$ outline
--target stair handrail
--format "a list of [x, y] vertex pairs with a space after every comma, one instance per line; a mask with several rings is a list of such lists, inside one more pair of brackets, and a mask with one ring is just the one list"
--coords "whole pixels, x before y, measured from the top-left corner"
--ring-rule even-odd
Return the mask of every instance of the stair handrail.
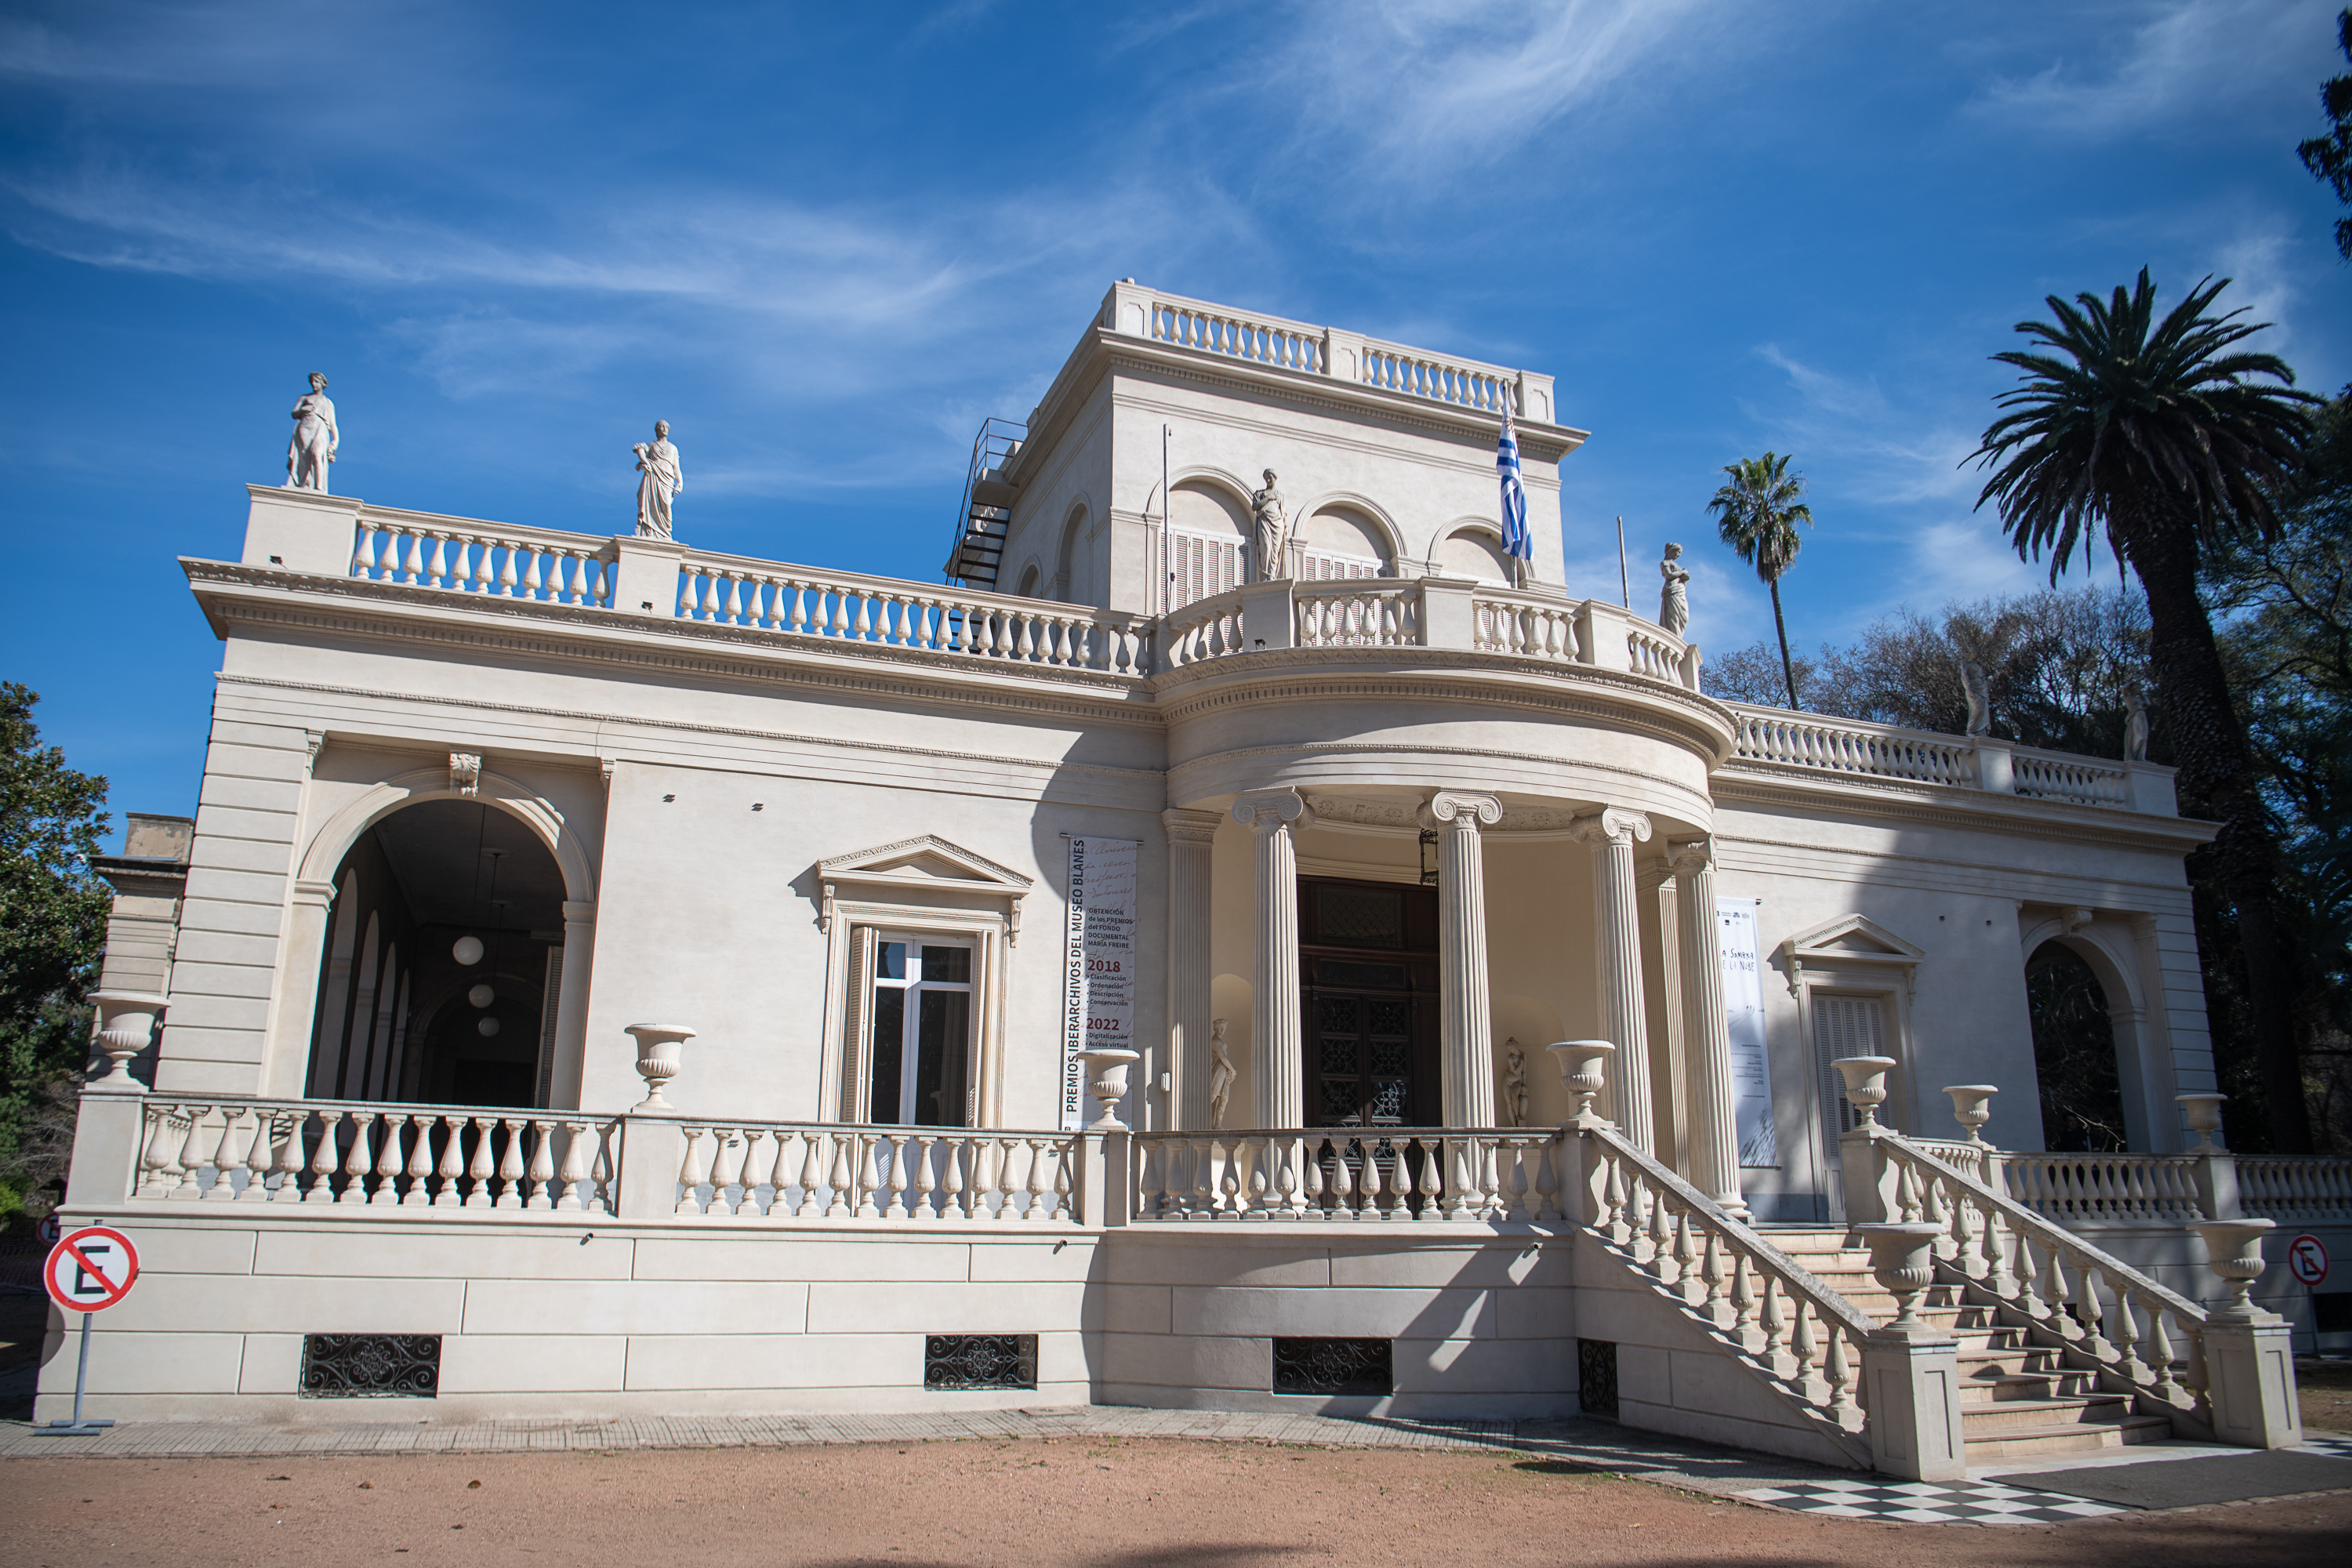
[[[1849, 1223], [1884, 1219], [1942, 1224], [1936, 1256], [1996, 1300], [2095, 1363], [2102, 1375], [2121, 1381], [2134, 1395], [2158, 1402], [2167, 1412], [2203, 1419], [2210, 1407], [2210, 1384], [2203, 1352], [2207, 1310], [1881, 1123], [1870, 1122], [1840, 1140], [1850, 1173], [1858, 1156], [1870, 1162], [1864, 1184], [1848, 1181]], [[2189, 1344], [2178, 1377], [2166, 1318], [2176, 1319]], [[2101, 1302], [2097, 1280], [2103, 1279], [2113, 1305]], [[2134, 1313], [2135, 1300], [2147, 1324], [2145, 1334]], [[1875, 1198], [1879, 1213], [1857, 1213]], [[1983, 1224], [1970, 1223], [1971, 1209]]]
[[[1577, 1185], [1580, 1226], [1601, 1246], [1674, 1300], [1748, 1368], [1818, 1423], [1822, 1435], [1867, 1468], [1871, 1462], [1860, 1380], [1861, 1342], [1877, 1325], [1843, 1296], [1623, 1135], [1608, 1121], [1587, 1111], [1563, 1127], [1582, 1142]], [[1828, 1331], [1826, 1347], [1816, 1342], [1814, 1320]], [[1750, 1272], [1762, 1276], [1760, 1295]]]

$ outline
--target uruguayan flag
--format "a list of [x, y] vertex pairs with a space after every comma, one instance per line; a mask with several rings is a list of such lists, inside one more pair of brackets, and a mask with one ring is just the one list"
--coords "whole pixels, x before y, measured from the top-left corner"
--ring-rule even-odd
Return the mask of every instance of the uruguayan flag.
[[1503, 540], [1506, 554], [1525, 561], [1532, 561], [1532, 541], [1527, 524], [1527, 500], [1522, 483], [1518, 448], [1513, 418], [1507, 405], [1498, 445], [1497, 464], [1500, 480]]

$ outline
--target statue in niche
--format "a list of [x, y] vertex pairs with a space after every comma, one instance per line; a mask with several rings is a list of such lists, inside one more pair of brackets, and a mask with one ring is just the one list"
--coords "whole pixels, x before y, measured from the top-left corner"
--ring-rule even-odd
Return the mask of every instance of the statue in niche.
[[1514, 1037], [1507, 1042], [1500, 1109], [1507, 1126], [1516, 1128], [1527, 1127], [1529, 1103], [1525, 1052]]
[[1224, 1128], [1231, 1094], [1238, 1075], [1233, 1063], [1225, 1036], [1226, 1019], [1213, 1019], [1210, 1047], [1211, 1063], [1209, 1079], [1211, 1123], [1213, 1131]]
[[2142, 763], [2147, 761], [2151, 725], [2146, 693], [2140, 682], [2134, 680], [2125, 688], [2126, 721], [2124, 753], [2126, 762]]
[[1286, 579], [1290, 575], [1287, 556], [1288, 527], [1284, 500], [1278, 489], [1276, 472], [1270, 468], [1263, 471], [1264, 487], [1252, 494], [1254, 581], [1267, 582]]
[[1982, 668], [1972, 659], [1962, 664], [1962, 681], [1968, 707], [1966, 735], [1982, 736], [1990, 734], [1991, 707], [1988, 679]]
[[332, 402], [325, 395], [329, 379], [319, 372], [309, 375], [310, 393], [297, 399], [292, 410], [294, 426], [287, 456], [288, 479], [282, 488], [301, 489], [328, 493], [328, 466], [337, 459], [339, 435]]
[[666, 420], [656, 420], [654, 442], [635, 444], [632, 449], [637, 459], [636, 468], [642, 475], [638, 495], [636, 536], [667, 539], [672, 537], [672, 500], [682, 489], [682, 477], [677, 448], [668, 440], [669, 427]]
[[1664, 554], [1659, 567], [1663, 580], [1658, 623], [1663, 629], [1678, 637], [1683, 637], [1689, 621], [1686, 588], [1691, 574], [1688, 569], [1681, 564], [1682, 546], [1673, 542], [1664, 546]]

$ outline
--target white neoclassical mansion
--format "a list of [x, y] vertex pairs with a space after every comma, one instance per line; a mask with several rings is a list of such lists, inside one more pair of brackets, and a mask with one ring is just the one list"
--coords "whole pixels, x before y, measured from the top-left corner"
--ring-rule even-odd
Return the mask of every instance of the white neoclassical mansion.
[[[194, 826], [142, 818], [120, 859], [100, 1043], [115, 1067], [85, 1092], [66, 1213], [135, 1237], [142, 1283], [103, 1323], [92, 1386], [112, 1415], [481, 1415], [924, 1408], [1083, 1402], [1429, 1417], [1591, 1415], [1859, 1468], [1948, 1476], [1971, 1458], [2193, 1432], [2274, 1446], [2294, 1434], [2290, 1340], [2343, 1321], [2263, 1256], [2263, 1222], [2352, 1241], [2352, 1176], [2342, 1161], [2237, 1158], [2217, 1147], [2213, 1073], [2182, 859], [2211, 829], [2177, 815], [2169, 770], [1725, 703], [1702, 695], [1697, 646], [1564, 582], [1559, 473], [1585, 434], [1562, 421], [1550, 378], [1117, 284], [1027, 422], [982, 432], [945, 586], [708, 552], [683, 540], [550, 531], [255, 486], [241, 560], [183, 563], [225, 651]], [[2089, 966], [2112, 1023], [2123, 1153], [2044, 1152], [2027, 967], [2052, 942]], [[1517, 417], [1535, 554], [1503, 553], [1495, 454], [1504, 411]], [[45, 1370], [43, 1415], [72, 1387], [66, 1355]]]

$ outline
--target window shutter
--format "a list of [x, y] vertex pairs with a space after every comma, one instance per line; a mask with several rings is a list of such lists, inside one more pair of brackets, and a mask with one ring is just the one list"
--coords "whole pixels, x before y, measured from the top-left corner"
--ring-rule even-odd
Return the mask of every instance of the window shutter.
[[872, 1012], [871, 994], [876, 934], [873, 927], [856, 926], [852, 931], [845, 1015], [846, 1040], [843, 1043], [849, 1069], [844, 1074], [845, 1103], [841, 1109], [842, 1121], [851, 1123], [866, 1122], [870, 1100], [871, 1056], [868, 1037]]
[[1860, 1056], [1885, 1056], [1885, 1005], [1880, 998], [1824, 994], [1815, 991], [1810, 997], [1820, 1071], [1824, 1137], [1832, 1154], [1839, 1136], [1858, 1124], [1853, 1106], [1845, 1098], [1843, 1075], [1832, 1065], [1838, 1058]]

